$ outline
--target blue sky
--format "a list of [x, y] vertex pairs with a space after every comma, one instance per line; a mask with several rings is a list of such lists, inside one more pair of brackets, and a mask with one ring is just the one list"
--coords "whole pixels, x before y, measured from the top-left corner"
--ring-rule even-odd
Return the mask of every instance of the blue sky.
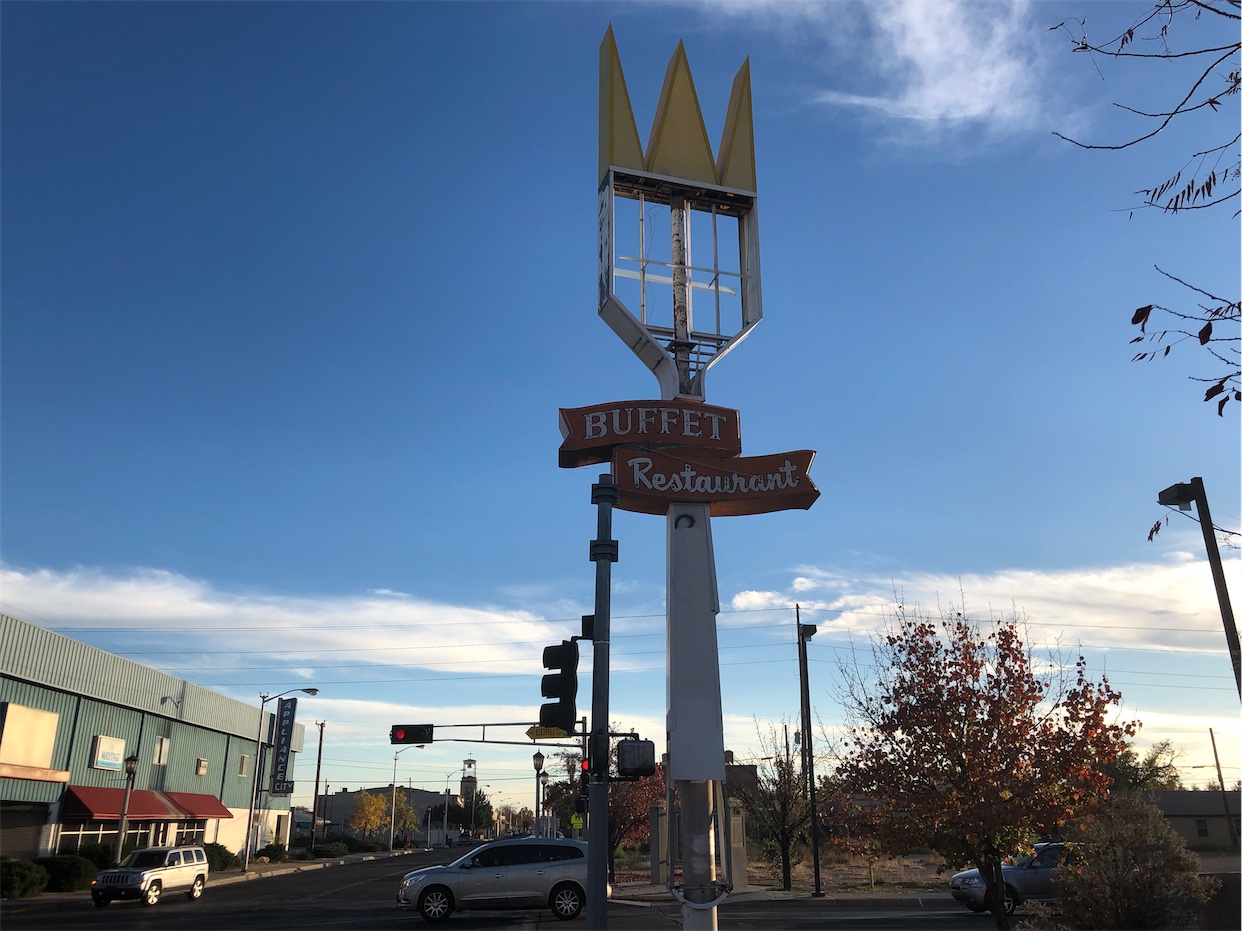
[[[1111, 103], [1157, 108], [1178, 88], [1166, 69], [1128, 69], [1075, 54], [1056, 22], [1086, 14], [1093, 39], [1122, 31], [1146, 5], [1086, 2], [1063, 4], [3, 4], [1, 65], [3, 610], [244, 700], [306, 684], [322, 690], [299, 706], [302, 723], [325, 720], [324, 780], [334, 788], [389, 783], [391, 723], [464, 724], [535, 719], [542, 646], [574, 633], [593, 601], [591, 469], [557, 470], [557, 408], [658, 396], [654, 378], [595, 315], [597, 46], [612, 23], [641, 137], [646, 138], [669, 55], [684, 40], [711, 140], [718, 140], [734, 71], [751, 57], [765, 318], [746, 342], [708, 374], [707, 400], [740, 410], [744, 454], [817, 449], [812, 475], [823, 494], [812, 510], [715, 520], [726, 743], [742, 758], [758, 752], [757, 729], [798, 715], [793, 604], [821, 631], [810, 646], [813, 709], [829, 732], [841, 722], [835, 664], [879, 626], [895, 592], [929, 610], [964, 597], [975, 614], [1025, 612], [1033, 644], [1079, 648], [1120, 687], [1145, 743], [1171, 737], [1188, 767], [1210, 765], [1213, 727], [1230, 782], [1240, 776], [1238, 703], [1198, 526], [1179, 515], [1149, 544], [1160, 488], [1203, 475], [1217, 523], [1239, 529], [1238, 413], [1200, 403], [1198, 354], [1186, 347], [1155, 365], [1131, 365], [1129, 314], [1140, 304], [1187, 305], [1187, 295], [1152, 265], [1218, 294], [1237, 295], [1239, 229], [1229, 212], [1130, 216], [1135, 196], [1238, 122], [1237, 101], [1143, 147], [1112, 154], [1077, 150], [1052, 134], [1116, 143], [1139, 126]], [[663, 743], [664, 520], [617, 513], [612, 718]], [[493, 796], [529, 804], [530, 755], [522, 747], [443, 742], [401, 755], [397, 778], [435, 789], [470, 756]], [[302, 765], [297, 800], [309, 797], [314, 770]], [[1225, 551], [1236, 598], [1237, 550]]]

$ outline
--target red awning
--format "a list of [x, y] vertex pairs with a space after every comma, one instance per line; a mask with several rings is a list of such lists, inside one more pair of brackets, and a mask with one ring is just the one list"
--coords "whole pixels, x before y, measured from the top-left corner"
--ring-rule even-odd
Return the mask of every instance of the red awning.
[[174, 792], [161, 793], [184, 813], [184, 817], [195, 820], [203, 820], [229, 818], [233, 817], [232, 813], [214, 795]]
[[[76, 786], [67, 786], [65, 798], [65, 813], [71, 815], [85, 816], [93, 820], [119, 820], [124, 799], [123, 788]], [[148, 790], [133, 790], [130, 796], [127, 817], [131, 820], [181, 820], [185, 817], [181, 811], [160, 793]]]

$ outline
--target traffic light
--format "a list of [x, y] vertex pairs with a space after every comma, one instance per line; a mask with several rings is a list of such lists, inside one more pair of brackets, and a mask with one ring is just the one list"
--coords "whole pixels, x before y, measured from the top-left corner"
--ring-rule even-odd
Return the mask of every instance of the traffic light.
[[424, 744], [433, 742], [434, 725], [424, 724], [420, 725], [393, 725], [390, 731], [390, 744]]
[[568, 735], [575, 732], [577, 720], [576, 706], [577, 682], [577, 672], [579, 653], [577, 641], [563, 640], [560, 644], [546, 647], [543, 652], [543, 666], [555, 672], [542, 677], [541, 696], [555, 700], [541, 705], [539, 717], [539, 726], [558, 727]]

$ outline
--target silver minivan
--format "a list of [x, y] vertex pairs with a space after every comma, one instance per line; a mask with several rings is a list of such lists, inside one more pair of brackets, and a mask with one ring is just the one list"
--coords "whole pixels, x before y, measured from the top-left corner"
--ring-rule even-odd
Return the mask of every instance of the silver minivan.
[[204, 848], [197, 846], [177, 846], [140, 849], [129, 854], [120, 866], [99, 872], [91, 885], [92, 902], [98, 907], [104, 907], [116, 899], [139, 899], [147, 906], [155, 906], [165, 892], [184, 892], [191, 901], [201, 898], [209, 873], [209, 866]]
[[492, 842], [476, 848], [449, 864], [424, 868], [407, 873], [402, 879], [396, 900], [401, 908], [416, 908], [426, 921], [444, 920], [455, 910], [485, 909], [549, 908], [558, 919], [569, 920], [578, 916], [584, 906], [587, 877], [586, 844], [575, 840], [543, 838], [511, 838]]

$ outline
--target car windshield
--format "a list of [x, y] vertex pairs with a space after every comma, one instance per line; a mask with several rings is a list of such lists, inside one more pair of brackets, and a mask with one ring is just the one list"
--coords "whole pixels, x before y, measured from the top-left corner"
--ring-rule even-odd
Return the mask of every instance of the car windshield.
[[139, 850], [131, 853], [123, 862], [122, 866], [142, 869], [161, 866], [165, 863], [166, 851]]

